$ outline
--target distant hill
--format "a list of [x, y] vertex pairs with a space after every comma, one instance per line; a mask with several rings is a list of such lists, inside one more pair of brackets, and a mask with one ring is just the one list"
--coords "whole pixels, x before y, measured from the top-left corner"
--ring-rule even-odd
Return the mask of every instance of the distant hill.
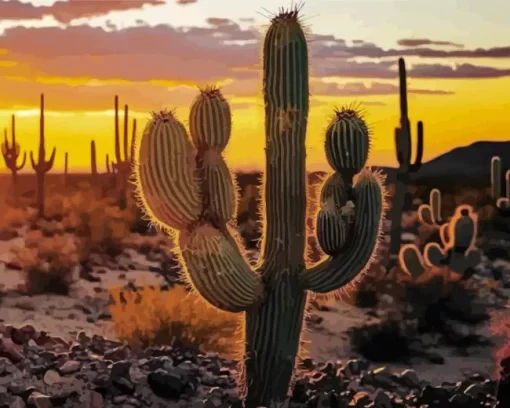
[[456, 148], [433, 159], [423, 164], [421, 168], [416, 175], [416, 178], [424, 178], [446, 176], [485, 177], [490, 175], [490, 164], [493, 156], [499, 156], [502, 162], [503, 170], [510, 169], [510, 141], [500, 142], [493, 142], [481, 141], [465, 146]]

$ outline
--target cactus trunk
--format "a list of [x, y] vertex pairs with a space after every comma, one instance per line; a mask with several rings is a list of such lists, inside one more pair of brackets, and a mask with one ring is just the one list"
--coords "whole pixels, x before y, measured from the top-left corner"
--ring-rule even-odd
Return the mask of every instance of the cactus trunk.
[[1, 150], [6, 167], [11, 171], [12, 179], [12, 191], [15, 203], [19, 204], [18, 187], [18, 171], [22, 170], [26, 162], [26, 152], [23, 153], [22, 163], [18, 164], [18, 160], [21, 155], [20, 147], [16, 140], [16, 135], [15, 116], [11, 115], [11, 143], [9, 143], [6, 128], [4, 131], [4, 142], [2, 143]]
[[68, 185], [68, 152], [65, 152], [65, 156], [64, 171], [64, 187], [67, 187]]
[[32, 167], [36, 174], [37, 184], [37, 208], [39, 217], [44, 217], [45, 201], [45, 175], [52, 169], [54, 162], [56, 151], [55, 146], [53, 149], [49, 159], [46, 161], [45, 138], [44, 94], [41, 94], [40, 99], [40, 134], [39, 143], [38, 160], [36, 163], [34, 153], [30, 151], [30, 158]]
[[97, 177], [98, 173], [97, 166], [97, 162], [96, 145], [94, 140], [92, 140], [90, 144], [91, 166], [91, 174], [94, 181]]
[[308, 71], [308, 57], [306, 39], [297, 22], [288, 21], [284, 18], [272, 24], [266, 35], [263, 51], [263, 75], [265, 111], [266, 153], [266, 167], [264, 188], [266, 217], [262, 255], [264, 261], [261, 272], [264, 280], [272, 281], [274, 286], [265, 302], [257, 309], [246, 313], [246, 381], [249, 385], [246, 400], [248, 406], [269, 406], [272, 402], [285, 400], [299, 348], [299, 341], [302, 328], [307, 295], [299, 287], [298, 277], [304, 268], [306, 205], [306, 150], [305, 145], [309, 104]]
[[392, 207], [390, 217], [391, 222], [389, 254], [386, 264], [388, 271], [394, 266], [398, 264], [398, 260], [401, 243], [402, 227], [401, 229], [402, 216], [411, 174], [416, 172], [421, 168], [423, 153], [423, 124], [421, 121], [417, 123], [417, 137], [416, 158], [413, 164], [411, 161], [412, 148], [411, 129], [408, 113], [407, 84], [407, 76], [404, 58], [400, 58], [398, 62], [399, 72], [400, 122], [400, 127], [395, 129], [395, 141], [397, 157], [399, 167], [397, 170], [397, 179], [395, 183], [395, 193], [392, 203]]

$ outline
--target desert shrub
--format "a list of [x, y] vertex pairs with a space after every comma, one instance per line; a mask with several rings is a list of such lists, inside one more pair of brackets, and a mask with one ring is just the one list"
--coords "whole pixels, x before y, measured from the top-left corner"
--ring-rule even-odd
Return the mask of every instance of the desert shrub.
[[121, 253], [123, 241], [129, 234], [135, 216], [132, 209], [122, 210], [117, 206], [113, 197], [104, 196], [100, 189], [83, 183], [80, 188], [66, 195], [57, 195], [48, 202], [46, 214], [47, 220], [55, 220], [61, 223], [63, 230], [74, 234], [79, 238], [78, 245], [81, 261], [87, 260], [92, 252], [97, 252], [115, 256]]
[[44, 236], [40, 231], [31, 231], [26, 237], [24, 246], [17, 246], [12, 249], [13, 261], [20, 267], [25, 280], [25, 290], [31, 294], [49, 293], [66, 294], [68, 293], [70, 285], [75, 281], [79, 264], [77, 247], [72, 237], [61, 235], [49, 238]]
[[19, 236], [19, 230], [24, 226], [28, 225], [34, 217], [34, 213], [29, 210], [22, 208], [15, 207], [8, 205], [3, 205], [1, 209], [2, 216], [0, 219], [0, 240], [9, 240], [18, 236]]
[[232, 351], [233, 343], [238, 340], [240, 324], [238, 315], [225, 312], [211, 307], [198, 298], [196, 294], [188, 293], [183, 286], [177, 286], [167, 291], [147, 286], [136, 292], [127, 291], [117, 288], [110, 291], [113, 301], [109, 308], [114, 324], [114, 330], [119, 338], [134, 347], [145, 347], [163, 345], [174, 345], [188, 348], [199, 349], [204, 352], [211, 351], [226, 354]]

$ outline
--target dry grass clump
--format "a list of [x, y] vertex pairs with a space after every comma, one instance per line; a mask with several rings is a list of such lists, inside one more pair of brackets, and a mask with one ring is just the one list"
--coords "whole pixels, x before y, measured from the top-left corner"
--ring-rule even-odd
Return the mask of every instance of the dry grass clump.
[[221, 311], [209, 306], [195, 294], [187, 292], [183, 286], [176, 286], [168, 291], [164, 291], [158, 288], [147, 286], [136, 292], [130, 291], [124, 291], [120, 288], [109, 290], [114, 303], [108, 308], [113, 320], [116, 335], [122, 340], [135, 348], [164, 345], [173, 345], [186, 348], [199, 349], [203, 352], [215, 352], [232, 357], [233, 346], [240, 338], [241, 323], [238, 315]]
[[24, 289], [30, 294], [52, 293], [63, 294], [68, 294], [70, 285], [77, 279], [77, 275], [79, 262], [78, 249], [72, 237], [62, 235], [49, 238], [44, 236], [41, 231], [31, 231], [26, 237], [24, 246], [17, 246], [12, 249], [13, 260], [20, 268], [25, 280], [25, 285]]

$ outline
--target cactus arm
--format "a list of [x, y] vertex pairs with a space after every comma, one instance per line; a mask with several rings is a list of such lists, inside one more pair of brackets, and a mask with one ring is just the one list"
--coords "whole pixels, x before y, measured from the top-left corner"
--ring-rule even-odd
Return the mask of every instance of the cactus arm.
[[491, 160], [491, 194], [492, 198], [496, 203], [500, 199], [501, 195], [501, 162], [500, 157], [494, 156]]
[[45, 161], [44, 164], [44, 170], [45, 172], [49, 172], [52, 168], [53, 167], [56, 154], [56, 147], [54, 147], [50, 156], [49, 160]]
[[16, 171], [17, 169], [18, 171], [23, 169], [26, 163], [27, 155], [25, 151], [23, 154], [23, 157], [21, 163], [16, 167]]
[[426, 270], [425, 266], [426, 262], [423, 256], [417, 246], [413, 244], [407, 244], [401, 247], [399, 255], [399, 263], [404, 271], [410, 275], [411, 277], [415, 279], [424, 274]]
[[115, 136], [114, 134], [115, 142], [115, 153], [116, 161], [117, 163], [121, 162], [121, 153], [120, 142], [119, 121], [119, 115], [118, 108], [119, 102], [118, 97], [116, 94], [114, 101], [114, 113], [115, 117], [114, 121], [115, 127]]
[[39, 168], [38, 164], [35, 162], [34, 155], [33, 151], [30, 151], [30, 159], [33, 170], [37, 173]]
[[179, 244], [184, 261], [186, 281], [206, 300], [215, 307], [228, 312], [236, 313], [246, 311], [262, 300], [263, 291], [259, 277], [250, 267], [242, 255], [232, 238], [227, 231], [220, 231], [210, 225], [204, 224], [190, 232], [186, 231], [181, 232], [179, 236]]
[[327, 293], [337, 290], [351, 281], [361, 272], [369, 267], [374, 259], [374, 255], [381, 232], [381, 222], [383, 217], [384, 197], [383, 187], [377, 177], [368, 170], [364, 170], [354, 187], [355, 203], [355, 220], [351, 236], [346, 249], [313, 267], [300, 273], [300, 280], [303, 288], [318, 293]]
[[424, 147], [423, 145], [424, 141], [424, 130], [422, 121], [418, 121], [417, 126], [417, 148], [415, 162], [409, 165], [409, 172], [416, 173], [420, 168], [422, 163]]
[[128, 104], [124, 105], [124, 121], [123, 142], [123, 147], [124, 161], [128, 159], [128, 118], [129, 113], [128, 110]]

